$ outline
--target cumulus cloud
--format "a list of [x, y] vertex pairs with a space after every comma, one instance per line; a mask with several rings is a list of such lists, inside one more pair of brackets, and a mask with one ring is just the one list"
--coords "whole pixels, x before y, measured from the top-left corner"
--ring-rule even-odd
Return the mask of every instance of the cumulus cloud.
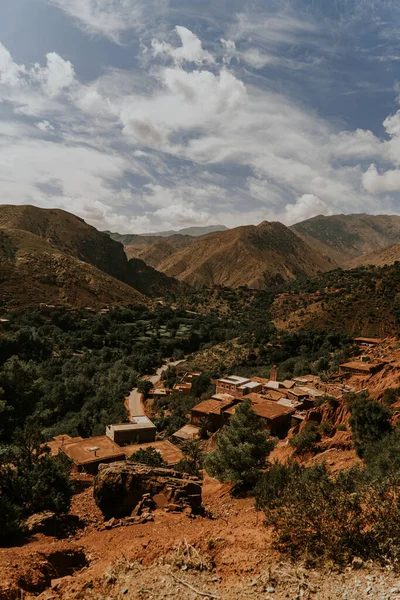
[[303, 194], [295, 203], [286, 205], [285, 210], [285, 220], [287, 224], [294, 224], [321, 214], [324, 215], [328, 215], [332, 213], [325, 202], [313, 194]]
[[[249, 70], [237, 67], [244, 64], [258, 70], [276, 57], [261, 43], [262, 31], [254, 22], [256, 43], [243, 35], [250, 27], [244, 16], [235, 35], [222, 40], [223, 52], [213, 56], [197, 35], [184, 27], [175, 28], [181, 44], [173, 44], [168, 34], [165, 42], [154, 42], [150, 62], [134, 69], [109, 69], [96, 79], [84, 83], [79, 81], [72, 63], [56, 53], [48, 53], [40, 65], [18, 65], [5, 48], [0, 46], [0, 95], [14, 115], [7, 128], [7, 143], [0, 143], [0, 178], [3, 195], [10, 202], [31, 202], [44, 206], [58, 206], [77, 213], [102, 229], [138, 232], [223, 221], [231, 226], [271, 218], [293, 223], [319, 214], [352, 211], [375, 211], [379, 192], [400, 190], [398, 171], [392, 169], [400, 163], [400, 112], [386, 119], [384, 124], [389, 139], [381, 140], [370, 131], [361, 129], [341, 131], [337, 124], [324, 119], [294, 100], [283, 87], [277, 91], [268, 84], [259, 85], [261, 72], [249, 79]], [[119, 12], [133, 3], [129, 0], [65, 1], [53, 0], [68, 12], [86, 14], [88, 23], [99, 6], [110, 12], [113, 4]], [[280, 43], [313, 30], [301, 23], [284, 19], [274, 34], [271, 21], [267, 25]], [[17, 119], [26, 121], [23, 128]], [[156, 60], [163, 55], [168, 61]]]
[[71, 62], [65, 60], [55, 52], [51, 52], [46, 55], [47, 63], [46, 67], [42, 68], [37, 64], [32, 75], [42, 82], [44, 91], [51, 97], [56, 97], [61, 92], [73, 84], [75, 77], [75, 73], [74, 68]]
[[9, 86], [13, 87], [19, 85], [21, 80], [21, 76], [25, 71], [25, 67], [22, 65], [17, 65], [13, 60], [10, 53], [4, 46], [0, 41], [0, 84]]
[[246, 100], [246, 90], [244, 84], [224, 68], [218, 75], [206, 70], [188, 72], [178, 67], [174, 68], [166, 68], [159, 74], [159, 80], [162, 86], [152, 97], [140, 96], [129, 97], [124, 101], [120, 116], [125, 134], [131, 136], [139, 143], [143, 145], [165, 147], [172, 133], [215, 127], [218, 127], [221, 120], [232, 118], [234, 114]]
[[155, 57], [162, 55], [170, 56], [176, 64], [180, 65], [184, 63], [193, 63], [197, 65], [210, 65], [215, 63], [215, 59], [208, 51], [204, 50], [201, 40], [192, 32], [188, 29], [178, 25], [175, 30], [181, 41], [181, 47], [175, 47], [165, 42], [160, 42], [154, 38], [152, 41], [152, 50]]
[[362, 182], [365, 189], [372, 194], [384, 192], [389, 192], [400, 191], [400, 169], [390, 170], [379, 174], [375, 164], [372, 164], [362, 177]]

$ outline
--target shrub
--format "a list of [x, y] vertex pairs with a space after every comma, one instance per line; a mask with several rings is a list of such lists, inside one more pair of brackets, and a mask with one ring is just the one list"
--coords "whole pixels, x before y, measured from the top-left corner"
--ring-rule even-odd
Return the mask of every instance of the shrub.
[[317, 426], [314, 422], [310, 422], [305, 425], [303, 430], [298, 434], [292, 437], [289, 442], [291, 446], [295, 448], [297, 454], [303, 454], [310, 451], [313, 451], [317, 442], [320, 441], [321, 436]]
[[204, 454], [201, 448], [200, 441], [198, 440], [192, 440], [185, 443], [182, 449], [185, 455], [185, 457], [176, 465], [175, 469], [178, 471], [199, 477], [201, 476], [201, 470], [203, 466]]
[[157, 467], [166, 466], [167, 464], [164, 460], [159, 452], [152, 446], [145, 449], [142, 448], [131, 455], [130, 459], [131, 461], [147, 465]]
[[322, 434], [328, 437], [333, 436], [336, 430], [336, 429], [333, 424], [329, 421], [326, 420], [321, 422], [320, 427]]
[[386, 388], [383, 395], [383, 400], [384, 404], [390, 406], [399, 400], [400, 388]]
[[381, 562], [396, 560], [400, 558], [399, 547], [397, 543], [400, 527], [400, 521], [398, 516], [399, 488], [400, 480], [385, 479], [375, 484], [367, 482], [363, 471], [355, 468], [333, 479], [324, 465], [310, 468], [299, 467], [295, 469], [286, 465], [284, 475], [278, 479], [278, 494], [261, 494], [258, 501], [263, 505], [267, 523], [275, 528], [275, 541], [279, 549], [289, 552], [294, 558], [304, 557], [310, 561], [330, 560], [340, 564], [349, 563], [355, 555], [367, 559], [372, 558]]
[[391, 431], [391, 412], [387, 407], [372, 399], [360, 397], [354, 400], [350, 404], [350, 408], [351, 416], [349, 420], [353, 436], [353, 443], [357, 453], [360, 457], [364, 456], [365, 451], [369, 445], [380, 440]]
[[252, 408], [249, 400], [245, 400], [238, 405], [235, 413], [231, 418], [229, 423], [220, 433], [217, 438], [216, 450], [206, 456], [204, 466], [209, 473], [221, 481], [233, 483], [239, 486], [252, 487], [259, 478], [260, 471], [265, 465], [266, 458], [274, 447], [275, 443], [268, 439], [268, 435], [262, 428], [261, 421]]

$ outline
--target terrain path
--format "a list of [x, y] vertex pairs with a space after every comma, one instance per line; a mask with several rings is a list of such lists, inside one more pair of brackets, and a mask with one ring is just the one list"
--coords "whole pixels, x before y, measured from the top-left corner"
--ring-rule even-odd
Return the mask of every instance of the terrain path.
[[[142, 400], [142, 395], [137, 388], [134, 388], [128, 397], [128, 402], [129, 418], [130, 420], [136, 416], [144, 416], [145, 414], [144, 408]], [[170, 362], [163, 365], [156, 371], [154, 375], [148, 376], [142, 378], [149, 381], [154, 385], [160, 380], [162, 373], [172, 366], [176, 366], [185, 361], [183, 360], [178, 360], [180, 361]]]

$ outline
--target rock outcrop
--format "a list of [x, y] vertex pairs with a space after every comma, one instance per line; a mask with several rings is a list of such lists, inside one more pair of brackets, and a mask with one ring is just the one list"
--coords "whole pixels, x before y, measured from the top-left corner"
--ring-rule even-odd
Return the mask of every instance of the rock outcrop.
[[109, 519], [113, 517], [122, 517], [130, 515], [142, 501], [143, 497], [149, 498], [149, 494], [156, 508], [165, 508], [171, 510], [182, 510], [187, 507], [192, 513], [200, 512], [202, 505], [202, 492], [201, 481], [197, 478], [168, 469], [151, 467], [135, 463], [113, 463], [100, 465], [99, 472], [95, 480], [94, 489], [94, 499], [105, 517]]

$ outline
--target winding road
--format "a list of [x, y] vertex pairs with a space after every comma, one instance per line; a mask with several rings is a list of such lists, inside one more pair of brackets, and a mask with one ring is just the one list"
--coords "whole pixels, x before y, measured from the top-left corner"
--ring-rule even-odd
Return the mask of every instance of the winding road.
[[[142, 401], [142, 394], [135, 387], [131, 392], [128, 398], [129, 418], [130, 420], [136, 416], [144, 416], [145, 414], [144, 407]], [[142, 378], [149, 381], [154, 385], [160, 380], [162, 373], [170, 367], [179, 365], [181, 363], [185, 360], [178, 360], [180, 361], [170, 362], [165, 364], [158, 369], [154, 375], [148, 376]]]

